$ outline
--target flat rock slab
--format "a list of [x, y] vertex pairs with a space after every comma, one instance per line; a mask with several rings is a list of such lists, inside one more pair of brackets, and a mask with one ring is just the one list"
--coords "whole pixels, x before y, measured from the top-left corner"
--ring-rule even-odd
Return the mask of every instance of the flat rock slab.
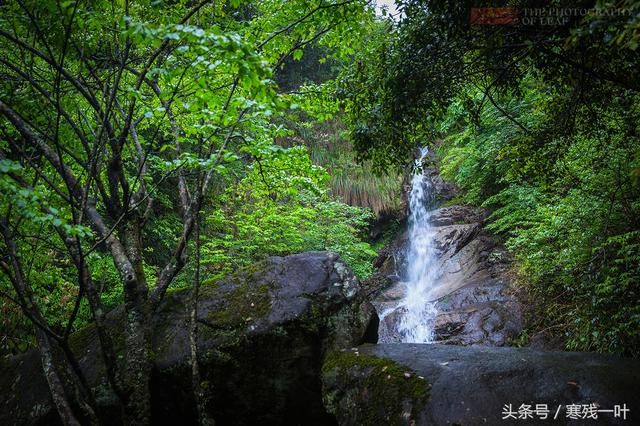
[[[435, 425], [504, 425], [539, 424], [570, 425], [640, 425], [640, 360], [593, 353], [545, 352], [525, 348], [465, 347], [434, 344], [387, 344], [383, 345], [363, 345], [357, 348], [357, 357], [351, 357], [352, 365], [325, 369], [323, 377], [325, 403], [342, 425], [375, 424], [375, 407], [369, 407], [370, 395], [376, 391], [362, 375], [372, 377], [379, 374], [376, 359], [395, 363], [409, 381], [417, 377], [424, 381], [428, 394], [428, 398], [415, 398], [421, 394], [411, 387], [413, 393], [400, 396], [391, 392], [395, 399], [388, 411], [398, 413], [391, 423], [378, 424]], [[583, 417], [592, 409], [613, 411], [595, 411], [596, 419]], [[363, 369], [358, 366], [360, 358], [368, 368]], [[549, 410], [546, 420], [542, 419], [545, 407]], [[385, 371], [394, 371], [386, 365]]]

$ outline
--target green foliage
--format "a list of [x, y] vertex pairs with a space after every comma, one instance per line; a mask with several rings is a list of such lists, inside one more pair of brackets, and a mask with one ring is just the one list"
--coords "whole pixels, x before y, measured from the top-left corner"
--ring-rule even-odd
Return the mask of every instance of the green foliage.
[[312, 44], [306, 46], [302, 49], [295, 52], [301, 56], [301, 58], [288, 58], [276, 71], [274, 78], [278, 85], [279, 89], [285, 92], [297, 91], [301, 87], [307, 85], [314, 85], [321, 84], [329, 80], [333, 80], [343, 65], [331, 56], [328, 48]]
[[365, 279], [373, 272], [372, 263], [377, 253], [364, 239], [369, 224], [372, 218], [370, 210], [348, 205], [340, 202], [326, 202], [318, 205], [320, 215], [319, 220], [312, 229], [311, 240], [312, 246], [308, 249], [317, 250], [329, 250], [338, 253], [360, 279]]
[[312, 164], [305, 148], [300, 146], [285, 149], [274, 145], [265, 145], [263, 149], [247, 148], [255, 158], [246, 175], [234, 185], [229, 187], [220, 201], [220, 205], [206, 218], [206, 241], [203, 246], [203, 261], [207, 266], [207, 270], [215, 277], [220, 277], [231, 271], [270, 255], [282, 255], [311, 250], [329, 250], [338, 253], [360, 278], [364, 278], [372, 272], [371, 265], [375, 253], [368, 244], [360, 239], [371, 218], [371, 213], [367, 210], [329, 200], [326, 193], [329, 177], [325, 170]]
[[[573, 128], [571, 120], [575, 104], [594, 103], [619, 96], [615, 91], [621, 89], [639, 91], [640, 83], [636, 73], [637, 61], [635, 50], [638, 40], [637, 1], [583, 1], [581, 8], [625, 10], [626, 13], [575, 15], [564, 25], [553, 26], [553, 32], [543, 26], [521, 25], [508, 26], [470, 25], [470, 8], [496, 7], [495, 2], [484, 1], [402, 0], [397, 3], [406, 17], [396, 22], [386, 22], [369, 29], [368, 43], [358, 53], [355, 64], [343, 73], [341, 87], [345, 97], [352, 139], [359, 154], [364, 158], [371, 159], [375, 167], [382, 170], [403, 165], [412, 154], [416, 145], [422, 145], [438, 136], [434, 128], [445, 117], [448, 106], [471, 86], [484, 92], [480, 103], [499, 104], [518, 91], [522, 81], [533, 71], [548, 85], [547, 91], [566, 90], [563, 101], [544, 108], [554, 111], [552, 121], [544, 125], [557, 134], [571, 135]], [[577, 7], [566, 1], [552, 2], [543, 6], [529, 0], [517, 0], [507, 4], [516, 9]], [[462, 100], [471, 113], [478, 113], [478, 106]]]
[[[269, 255], [312, 249], [335, 249], [365, 275], [371, 252], [359, 239], [369, 213], [331, 202], [325, 191], [329, 177], [321, 168], [313, 166], [302, 148], [283, 150], [273, 142], [288, 133], [279, 123], [294, 110], [324, 119], [337, 112], [337, 104], [329, 97], [277, 93], [273, 73], [286, 61], [303, 59], [314, 50], [336, 65], [348, 57], [364, 35], [353, 29], [373, 18], [373, 11], [364, 0], [345, 2], [320, 0], [183, 2], [148, 1], [132, 2], [23, 1], [0, 4], [0, 102], [0, 219], [7, 236], [0, 241], [3, 255], [15, 241], [17, 264], [24, 265], [26, 287], [33, 291], [33, 303], [55, 330], [80, 328], [93, 318], [79, 279], [79, 264], [73, 261], [70, 248], [78, 249], [98, 292], [100, 311], [105, 312], [122, 302], [127, 290], [107, 238], [122, 244], [136, 270], [136, 279], [152, 292], [164, 268], [185, 261], [170, 278], [173, 287], [191, 287], [194, 275], [194, 232], [185, 212], [197, 204], [208, 223], [200, 233], [210, 265], [218, 274]], [[13, 279], [19, 270], [10, 265], [1, 271], [2, 308], [13, 303], [25, 304]], [[13, 328], [30, 343], [32, 335], [19, 311], [7, 308]], [[193, 198], [204, 193], [204, 202], [183, 205], [178, 188]], [[140, 257], [131, 255], [131, 247], [139, 245]], [[329, 93], [317, 85], [308, 90]], [[87, 214], [88, 206], [95, 206], [94, 215]], [[323, 238], [324, 225], [332, 234]], [[146, 293], [136, 300], [146, 304]]]
[[[527, 281], [539, 305], [542, 325], [562, 330], [568, 349], [616, 352], [637, 355], [640, 348], [639, 334], [640, 328], [640, 268], [638, 218], [640, 214], [640, 187], [637, 175], [640, 168], [640, 143], [636, 131], [640, 98], [634, 96], [631, 110], [614, 101], [609, 103], [594, 123], [584, 118], [589, 112], [579, 112], [574, 136], [535, 140], [523, 133], [520, 127], [492, 105], [484, 105], [477, 121], [460, 108], [460, 102], [454, 102], [441, 128], [448, 136], [440, 149], [445, 176], [456, 181], [465, 191], [466, 200], [492, 209], [490, 229], [505, 236], [507, 246], [515, 255], [523, 281]], [[512, 119], [525, 124], [529, 130], [543, 129], [550, 118], [548, 89], [527, 79], [523, 84], [520, 95], [501, 100]], [[465, 96], [481, 96], [471, 89]]]

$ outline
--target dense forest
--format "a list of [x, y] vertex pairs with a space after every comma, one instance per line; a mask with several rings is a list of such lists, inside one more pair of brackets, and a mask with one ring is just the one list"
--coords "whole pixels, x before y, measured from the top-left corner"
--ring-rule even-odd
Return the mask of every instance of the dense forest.
[[[0, 350], [3, 362], [37, 348], [52, 400], [63, 424], [100, 424], [97, 395], [80, 365], [73, 334], [89, 326], [95, 329], [100, 343], [95, 348], [106, 368], [105, 385], [118, 401], [125, 424], [150, 424], [152, 371], [154, 360], [152, 319], [165, 299], [182, 291], [189, 295], [187, 325], [192, 362], [189, 381], [201, 424], [214, 424], [205, 409], [208, 389], [197, 363], [198, 296], [219, 280], [269, 257], [324, 250], [337, 253], [366, 287], [379, 252], [400, 233], [406, 218], [406, 191], [417, 147], [429, 147], [440, 175], [457, 186], [456, 198], [444, 202], [480, 207], [489, 212], [486, 227], [513, 257], [510, 273], [531, 307], [525, 328], [512, 345], [527, 345], [529, 335], [543, 330], [568, 350], [603, 352], [638, 357], [640, 349], [640, 3], [632, 0], [566, 1], [510, 0], [510, 10], [555, 10], [554, 22], [522, 24], [473, 24], [473, 8], [496, 6], [488, 1], [398, 0], [390, 9], [366, 0], [177, 0], [109, 1], [11, 0], [0, 3]], [[110, 313], [119, 309], [124, 320], [122, 337], [110, 332]]]

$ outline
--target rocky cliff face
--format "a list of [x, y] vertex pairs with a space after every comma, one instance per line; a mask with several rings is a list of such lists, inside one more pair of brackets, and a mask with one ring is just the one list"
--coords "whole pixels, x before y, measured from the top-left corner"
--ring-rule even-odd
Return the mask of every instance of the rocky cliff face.
[[[200, 296], [198, 347], [202, 380], [210, 388], [208, 409], [218, 425], [291, 424], [320, 425], [336, 424], [334, 418], [325, 411], [321, 401], [320, 371], [324, 355], [328, 350], [376, 340], [377, 318], [372, 305], [363, 299], [360, 284], [348, 268], [332, 253], [316, 252], [273, 258], [221, 281], [204, 285]], [[187, 306], [188, 292], [178, 291], [168, 294], [154, 320], [154, 350], [157, 354], [152, 383], [153, 424], [197, 424], [191, 387]], [[0, 425], [40, 424], [49, 425], [58, 423], [41, 370], [37, 353], [32, 352], [5, 362], [0, 368]], [[119, 424], [118, 408], [112, 395], [104, 391], [104, 368], [99, 355], [97, 337], [90, 327], [73, 335], [73, 347], [89, 380], [95, 387], [105, 424]], [[117, 339], [121, 329], [118, 311], [111, 314], [112, 332]]]
[[[432, 292], [432, 297], [437, 313], [435, 324], [435, 334], [437, 342], [450, 344], [504, 346], [520, 333], [523, 327], [522, 308], [509, 279], [508, 270], [510, 263], [508, 254], [483, 228], [486, 216], [485, 210], [466, 206], [456, 205], [435, 210], [431, 217], [431, 224], [435, 228], [434, 247], [437, 251], [439, 275]], [[406, 249], [408, 236], [405, 232], [397, 238], [377, 260], [379, 267], [378, 276], [372, 280], [379, 282], [378, 291], [371, 299], [379, 312], [396, 307], [404, 294], [403, 273], [406, 268]], [[393, 312], [382, 320], [392, 323], [398, 320], [398, 313]], [[395, 329], [391, 323], [385, 329], [391, 330]]]

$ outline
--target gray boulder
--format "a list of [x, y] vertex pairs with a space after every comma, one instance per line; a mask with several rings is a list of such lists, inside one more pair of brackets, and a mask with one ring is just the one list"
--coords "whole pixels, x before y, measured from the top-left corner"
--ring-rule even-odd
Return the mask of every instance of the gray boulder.
[[[202, 380], [211, 389], [207, 409], [219, 425], [288, 424], [323, 425], [336, 423], [323, 409], [319, 376], [323, 357], [327, 350], [376, 340], [377, 317], [372, 306], [364, 300], [358, 280], [334, 253], [314, 252], [282, 257], [275, 257], [217, 282], [202, 285], [198, 311], [199, 329], [198, 346]], [[154, 351], [156, 355], [151, 387], [153, 424], [198, 424], [191, 390], [187, 303], [190, 294], [184, 290], [168, 293], [154, 319]], [[0, 368], [0, 425], [58, 424], [36, 351], [3, 362]], [[107, 424], [120, 424], [115, 397], [104, 391], [104, 367], [99, 356], [97, 336], [93, 328], [89, 327], [72, 335], [72, 346], [101, 404], [101, 416]], [[109, 315], [116, 342], [122, 329], [119, 311]]]

